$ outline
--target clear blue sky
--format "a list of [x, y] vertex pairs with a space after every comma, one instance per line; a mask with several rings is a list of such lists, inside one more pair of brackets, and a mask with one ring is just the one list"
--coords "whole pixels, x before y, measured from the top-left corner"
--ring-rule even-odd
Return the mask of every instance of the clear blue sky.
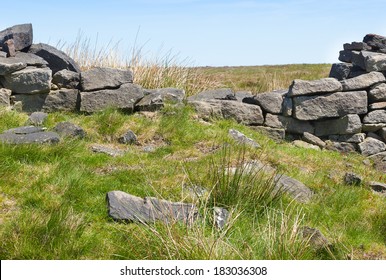
[[182, 58], [189, 58], [194, 66], [252, 65], [302, 63], [329, 63], [337, 61], [338, 53], [343, 43], [362, 40], [364, 35], [368, 33], [386, 34], [386, 0], [380, 0], [258, 0], [242, 1], [226, 0], [222, 1], [212, 0], [155, 0], [135, 1], [101, 0], [85, 1], [75, 0], [57, 1], [20, 0], [1, 2], [0, 30], [16, 24], [32, 22], [34, 30], [34, 42], [50, 43], [54, 45], [59, 41], [70, 43], [75, 40], [80, 29], [88, 37], [94, 40], [98, 36], [100, 44], [106, 44], [110, 41], [120, 41], [122, 51], [129, 50], [133, 45], [138, 29], [139, 33], [137, 45], [142, 45], [148, 53], [156, 53], [160, 49], [171, 50]]

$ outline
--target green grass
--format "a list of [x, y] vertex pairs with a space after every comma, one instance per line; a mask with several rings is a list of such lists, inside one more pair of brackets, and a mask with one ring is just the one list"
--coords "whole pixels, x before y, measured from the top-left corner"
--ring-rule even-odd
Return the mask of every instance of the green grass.
[[[365, 185], [350, 187], [342, 184], [345, 171], [354, 171], [368, 180], [386, 181], [384, 175], [362, 164], [363, 157], [357, 154], [342, 155], [338, 152], [305, 150], [286, 143], [278, 144], [258, 132], [229, 120], [215, 120], [209, 125], [196, 120], [190, 107], [168, 107], [152, 118], [139, 114], [126, 115], [118, 110], [110, 109], [91, 115], [68, 113], [51, 113], [46, 124], [49, 130], [59, 121], [71, 121], [83, 127], [87, 133], [86, 139], [65, 139], [55, 145], [0, 145], [0, 233], [2, 241], [0, 248], [0, 259], [307, 259], [386, 258], [385, 221], [385, 199], [371, 192]], [[197, 201], [183, 189], [188, 184], [199, 184], [210, 192], [198, 201], [202, 218], [190, 227], [179, 223], [142, 225], [117, 223], [108, 217], [105, 196], [108, 191], [119, 190], [138, 196], [153, 196], [174, 201]], [[305, 183], [317, 194], [310, 204], [298, 204], [285, 195], [275, 196], [270, 192], [271, 178], [258, 172], [250, 174], [243, 173], [242, 164], [252, 159], [258, 159]], [[328, 251], [315, 250], [295, 232], [304, 225], [319, 228], [333, 244]], [[261, 144], [261, 150], [240, 147], [227, 135], [229, 128], [235, 128]], [[127, 150], [125, 156], [116, 158], [90, 152], [91, 143], [106, 143]], [[25, 124], [26, 114], [1, 110], [1, 130]], [[213, 227], [213, 206], [224, 206], [230, 211], [231, 217], [225, 229], [219, 231]], [[117, 142], [117, 138], [129, 128], [138, 135], [140, 145], [126, 146]], [[149, 153], [142, 152], [143, 145], [156, 145], [156, 151]], [[226, 166], [239, 167], [234, 174], [226, 172]]]

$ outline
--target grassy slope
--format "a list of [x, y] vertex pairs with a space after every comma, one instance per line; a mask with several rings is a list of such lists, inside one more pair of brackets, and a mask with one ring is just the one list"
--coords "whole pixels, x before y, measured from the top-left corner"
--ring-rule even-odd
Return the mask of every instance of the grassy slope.
[[[288, 143], [277, 144], [265, 136], [232, 121], [216, 120], [210, 125], [200, 122], [188, 108], [167, 108], [153, 116], [145, 116], [141, 114], [125, 115], [112, 109], [90, 116], [68, 113], [51, 113], [45, 126], [52, 128], [57, 122], [67, 120], [80, 125], [86, 129], [88, 136], [85, 140], [67, 139], [56, 145], [34, 146], [18, 146], [0, 145], [0, 206], [1, 239], [0, 252], [1, 259], [257, 259], [386, 258], [386, 203], [384, 198], [374, 194], [364, 185], [356, 187], [345, 186], [342, 181], [345, 171], [353, 171], [363, 176], [365, 180], [385, 181], [384, 175], [362, 164], [363, 157], [357, 154], [342, 155], [331, 151], [317, 152], [294, 147]], [[189, 228], [179, 224], [148, 226], [116, 223], [108, 218], [105, 200], [106, 191], [120, 190], [139, 196], [153, 196], [178, 201], [191, 201], [195, 199], [182, 187], [187, 184], [200, 184], [208, 189], [218, 186], [211, 176], [222, 169], [223, 150], [221, 146], [225, 143], [230, 143], [232, 152], [228, 161], [236, 164], [240, 148], [227, 137], [228, 128], [238, 129], [261, 144], [263, 148], [257, 151], [247, 150], [244, 155], [248, 159], [258, 158], [276, 167], [281, 171], [303, 182], [315, 191], [316, 198], [309, 205], [300, 205], [285, 197], [273, 203], [251, 203], [252, 199], [242, 199], [249, 194], [255, 195], [250, 189], [268, 186], [270, 182], [261, 178], [251, 185], [236, 184], [238, 199], [229, 200], [226, 195], [229, 188], [202, 202], [210, 204], [200, 210], [206, 218]], [[303, 224], [319, 228], [334, 245], [327, 250], [315, 251], [294, 233]], [[231, 224], [223, 231], [212, 230], [211, 213], [207, 208], [214, 203], [226, 204], [232, 213]], [[144, 153], [141, 146], [128, 146], [117, 144], [116, 139], [129, 128], [136, 132], [142, 145], [152, 144], [158, 147], [154, 153]], [[116, 158], [92, 153], [89, 148], [91, 143], [106, 143], [128, 150], [125, 156]], [[0, 111], [0, 131], [23, 124], [27, 118], [26, 114]], [[223, 69], [204, 69], [216, 72], [215, 76], [221, 76]], [[304, 66], [285, 66], [294, 69], [300, 73]], [[317, 69], [319, 74], [325, 66], [306, 66]], [[251, 70], [251, 77], [257, 75]]]

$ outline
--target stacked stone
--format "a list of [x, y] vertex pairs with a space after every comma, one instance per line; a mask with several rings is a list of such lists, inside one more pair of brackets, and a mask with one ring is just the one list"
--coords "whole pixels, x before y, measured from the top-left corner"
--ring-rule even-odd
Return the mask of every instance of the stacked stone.
[[31, 23], [14, 26], [0, 32], [0, 106], [12, 106], [26, 112], [42, 111], [46, 112], [61, 111], [79, 111], [90, 113], [110, 107], [118, 108], [128, 112], [139, 111], [153, 111], [163, 107], [165, 102], [174, 102], [181, 103], [185, 95], [184, 91], [172, 88], [150, 90], [146, 90], [137, 85], [133, 85], [133, 74], [131, 70], [123, 70], [108, 68], [95, 68], [82, 72], [77, 63], [63, 52], [47, 44], [33, 44], [33, 32]]

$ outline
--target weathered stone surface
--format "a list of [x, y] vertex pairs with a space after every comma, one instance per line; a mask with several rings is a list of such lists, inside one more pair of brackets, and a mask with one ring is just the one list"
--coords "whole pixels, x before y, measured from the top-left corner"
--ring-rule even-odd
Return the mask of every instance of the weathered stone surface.
[[0, 80], [4, 87], [11, 89], [13, 93], [24, 94], [49, 93], [51, 86], [52, 71], [47, 68], [41, 68], [27, 67], [27, 68], [14, 72], [5, 76], [0, 76]]
[[349, 63], [353, 62], [352, 61], [352, 55], [353, 55], [351, 50], [343, 50], [339, 52], [339, 61]]
[[30, 47], [29, 52], [34, 54], [42, 58], [48, 62], [48, 66], [52, 71], [52, 75], [59, 71], [65, 69], [79, 73], [80, 73], [80, 68], [75, 61], [63, 52], [49, 45], [40, 43], [41, 44], [34, 44]]
[[78, 110], [79, 106], [79, 91], [75, 89], [60, 89], [62, 90], [52, 91], [48, 94], [42, 107], [42, 111], [43, 110], [47, 112], [64, 111], [74, 111]]
[[278, 142], [283, 141], [281, 140], [285, 139], [285, 131], [284, 129], [274, 128], [262, 126], [252, 126], [251, 128], [257, 131], [266, 135], [272, 139]]
[[15, 57], [16, 53], [16, 51], [14, 41], [13, 39], [9, 39], [5, 41], [3, 45], [3, 49], [7, 54], [8, 57]]
[[365, 132], [374, 132], [379, 130], [383, 128], [384, 127], [386, 127], [386, 123], [382, 123], [368, 124], [364, 123], [366, 124], [362, 124], [362, 131]]
[[135, 133], [131, 130], [128, 130], [125, 134], [120, 137], [119, 136], [118, 142], [124, 144], [134, 144], [138, 143], [137, 137]]
[[385, 71], [386, 69], [386, 54], [382, 53], [377, 53], [365, 51], [362, 51], [359, 57], [364, 61], [360, 63], [362, 65], [363, 62], [364, 68], [362, 68], [368, 72], [375, 71]]
[[118, 89], [113, 89], [103, 90], [91, 92], [81, 92], [80, 95], [81, 100], [80, 111], [90, 113], [102, 110], [109, 107], [113, 107], [124, 110], [129, 112], [133, 112], [134, 106], [139, 100], [143, 98], [144, 94], [142, 89], [140, 86], [129, 83], [123, 85]]
[[244, 144], [250, 146], [254, 148], [260, 148], [260, 146], [257, 142], [250, 138], [246, 136], [242, 133], [234, 129], [229, 129], [228, 133], [236, 142], [240, 144]]
[[95, 144], [91, 146], [91, 150], [96, 153], [101, 153], [106, 154], [113, 157], [122, 156], [125, 154], [125, 151], [117, 148], [113, 148], [105, 145]]
[[16, 58], [12, 57], [6, 58], [0, 57], [0, 76], [6, 75], [10, 74], [19, 70], [21, 70], [27, 67], [27, 64], [23, 62]]
[[274, 178], [275, 186], [276, 190], [279, 190], [288, 194], [294, 198], [296, 200], [304, 203], [309, 202], [313, 195], [313, 193], [309, 188], [299, 181], [286, 175], [282, 174], [277, 174]]
[[80, 74], [76, 72], [65, 69], [64, 69], [57, 72], [53, 75], [52, 83], [56, 85], [60, 88], [76, 89], [79, 87], [80, 79]]
[[366, 134], [364, 133], [359, 133], [355, 134], [339, 135], [329, 135], [329, 139], [333, 141], [341, 142], [356, 143], [360, 143], [364, 141], [366, 137]]
[[17, 104], [21, 107], [21, 111], [33, 113], [31, 112], [42, 111], [43, 106], [48, 95], [49, 94], [18, 94], [11, 97], [15, 107], [15, 104]]
[[382, 137], [382, 140], [386, 142], [386, 127], [384, 127], [380, 129], [379, 132], [380, 137]]
[[59, 122], [54, 128], [54, 129], [60, 136], [69, 137], [84, 138], [86, 135], [86, 131], [85, 133], [84, 129], [77, 125], [70, 122]]
[[386, 110], [377, 110], [369, 112], [364, 118], [363, 121], [364, 124], [373, 124], [382, 123], [386, 123]]
[[386, 194], [386, 184], [374, 181], [369, 182], [369, 184], [370, 187], [373, 191]]
[[278, 128], [282, 128], [286, 130], [286, 131], [290, 133], [303, 134], [304, 132], [313, 133], [314, 133], [314, 128], [310, 122], [306, 121], [302, 121], [289, 117], [287, 117], [279, 115], [274, 115], [267, 113], [266, 116], [265, 122], [264, 124], [269, 127]]
[[348, 153], [357, 151], [357, 144], [353, 143], [343, 142], [339, 142], [327, 140], [326, 143], [325, 149], [329, 150], [336, 151], [343, 153]]
[[367, 113], [367, 108], [368, 104], [366, 91], [355, 91], [353, 92], [340, 92], [327, 94], [320, 96], [301, 96], [293, 98], [294, 104], [294, 110], [293, 115], [300, 120], [316, 120], [326, 118], [341, 117], [350, 114], [363, 114]]
[[353, 67], [352, 64], [346, 63], [333, 63], [329, 75], [329, 77], [334, 78], [340, 81], [345, 79], [348, 78], [352, 68]]
[[0, 50], [0, 58], [6, 58], [7, 57], [7, 53]]
[[353, 50], [358, 51], [365, 50], [369, 50], [372, 48], [369, 46], [364, 42], [353, 42], [351, 43], [345, 43], [343, 46], [344, 50]]
[[369, 102], [373, 103], [374, 102], [386, 101], [386, 83], [381, 83], [371, 88], [368, 95], [369, 101]]
[[386, 172], [386, 152], [383, 152], [379, 153], [372, 155], [367, 158], [371, 159], [374, 163], [374, 167], [382, 172]]
[[359, 116], [354, 114], [350, 114], [345, 116], [338, 119], [331, 119], [323, 121], [318, 121], [314, 123], [315, 127], [315, 136], [325, 136], [337, 134], [337, 135], [352, 134], [361, 132], [362, 124]]
[[292, 98], [286, 96], [283, 101], [282, 108], [282, 112], [283, 116], [287, 116], [288, 117], [292, 116], [293, 108], [293, 103]]
[[229, 218], [229, 212], [225, 208], [219, 207], [215, 207], [213, 208], [214, 216], [214, 223], [215, 227], [219, 229], [223, 229], [226, 226], [228, 218]]
[[354, 78], [348, 79], [341, 81], [343, 87], [343, 91], [349, 91], [365, 89], [375, 84], [384, 82], [386, 81], [385, 77], [382, 73], [378, 72], [370, 72], [370, 73], [359, 76]]
[[180, 89], [172, 88], [159, 88], [161, 89], [149, 90], [145, 90], [145, 95], [135, 106], [135, 111], [156, 111], [164, 107], [165, 103], [179, 104], [182, 103], [185, 96], [185, 91]]
[[10, 106], [10, 101], [11, 91], [7, 89], [3, 88], [0, 88], [0, 107], [5, 106]]
[[34, 54], [30, 53], [21, 52], [17, 52], [14, 59], [27, 64], [27, 66], [35, 66], [40, 68], [41, 67], [47, 67], [48, 63], [47, 61], [46, 61], [42, 58]]
[[6, 133], [0, 134], [0, 142], [6, 143], [9, 144], [36, 144], [51, 143], [55, 143], [59, 142], [59, 136], [56, 132], [52, 132], [40, 131], [42, 132], [37, 132], [24, 134], [10, 133]]
[[258, 105], [266, 112], [274, 114], [280, 114], [282, 111], [282, 105], [285, 93], [286, 95], [288, 91], [289, 90], [277, 90], [270, 92], [260, 93], [256, 95], [251, 98], [244, 99], [244, 103], [254, 104]]
[[181, 221], [190, 224], [198, 218], [198, 209], [194, 204], [174, 202], [163, 200], [161, 200], [151, 197], [140, 198], [121, 191], [112, 191], [107, 193], [106, 199], [108, 206], [108, 212], [109, 216], [118, 221], [145, 223], [153, 223], [159, 221], [167, 223], [174, 221]]
[[306, 132], [304, 132], [302, 138], [305, 142], [315, 145], [321, 148], [324, 148], [326, 145], [326, 143], [318, 137], [310, 133]]
[[196, 95], [190, 96], [187, 101], [198, 101], [217, 100], [237, 100], [234, 93], [231, 89], [227, 88], [223, 88], [225, 89], [220, 89], [208, 90], [201, 92]]
[[27, 124], [35, 126], [42, 126], [45, 121], [47, 120], [48, 116], [48, 114], [43, 112], [33, 112], [29, 117], [27, 121]]
[[377, 51], [378, 51], [382, 50], [386, 48], [386, 38], [383, 36], [375, 34], [368, 34], [364, 37], [363, 42], [365, 43], [369, 46], [370, 46], [372, 50]]
[[238, 122], [248, 125], [258, 125], [263, 124], [264, 120], [261, 108], [256, 105], [252, 105], [233, 101], [223, 100], [210, 100], [206, 101], [190, 101], [189, 104], [194, 107], [199, 117], [205, 120], [208, 120], [212, 117], [217, 118], [234, 119]]
[[29, 125], [25, 126], [14, 128], [9, 129], [3, 132], [5, 134], [11, 133], [12, 134], [30, 134], [34, 133], [41, 132], [45, 131], [45, 128], [41, 127], [37, 127], [32, 125]]
[[315, 250], [321, 250], [325, 248], [328, 248], [331, 244], [327, 238], [317, 229], [306, 226], [303, 227], [298, 230], [300, 234], [303, 239], [307, 240], [309, 245]]
[[359, 144], [359, 149], [362, 155], [369, 156], [382, 152], [386, 151], [386, 144], [383, 142], [373, 138], [369, 137]]
[[14, 43], [15, 50], [18, 51], [23, 50], [31, 46], [33, 39], [33, 35], [32, 24], [22, 24], [20, 25], [16, 25], [1, 31], [0, 32], [0, 47], [4, 47], [4, 44], [7, 40], [12, 39]]
[[293, 143], [292, 144], [297, 147], [307, 149], [320, 150], [320, 147], [316, 145], [300, 140], [295, 140], [291, 142]]
[[360, 185], [362, 182], [363, 178], [355, 173], [351, 172], [347, 172], [346, 174], [345, 172], [344, 180], [345, 184], [350, 185]]
[[128, 83], [133, 83], [133, 74], [131, 70], [123, 70], [112, 68], [105, 68], [97, 67], [86, 71], [82, 72], [80, 76], [80, 83], [82, 91], [93, 91], [105, 89], [117, 89], [122, 85]]
[[322, 79], [309, 81], [305, 80], [299, 80], [297, 79], [293, 81], [290, 87], [288, 92], [288, 96], [295, 97], [293, 96], [309, 95], [313, 95], [315, 94], [337, 92], [342, 90], [342, 85], [337, 79], [333, 78], [324, 78]]
[[385, 102], [380, 102], [374, 103], [369, 105], [369, 109], [372, 110], [386, 109], [386, 102], [384, 101]]
[[382, 137], [376, 133], [374, 132], [368, 132], [367, 135], [367, 137], [373, 138], [383, 142], [384, 141]]

